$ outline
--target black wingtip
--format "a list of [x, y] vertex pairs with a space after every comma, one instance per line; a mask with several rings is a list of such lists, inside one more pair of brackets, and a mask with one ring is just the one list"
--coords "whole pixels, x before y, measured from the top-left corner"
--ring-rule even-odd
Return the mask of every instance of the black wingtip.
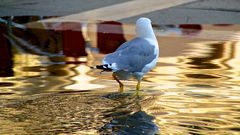
[[105, 65], [97, 65], [96, 68], [99, 69], [103, 70], [104, 71], [110, 71], [114, 70], [110, 68], [108, 64], [103, 64]]

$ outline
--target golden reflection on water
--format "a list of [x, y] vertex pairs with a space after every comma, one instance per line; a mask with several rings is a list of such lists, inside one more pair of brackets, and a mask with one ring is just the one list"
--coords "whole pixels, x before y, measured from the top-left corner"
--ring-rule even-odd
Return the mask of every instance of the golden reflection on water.
[[76, 90], [85, 90], [100, 89], [105, 87], [104, 85], [94, 84], [90, 83], [95, 80], [97, 79], [86, 74], [92, 69], [89, 69], [89, 67], [83, 64], [82, 64], [80, 65], [79, 65], [73, 68], [76, 72], [76, 76], [75, 74], [72, 78], [68, 78], [74, 81], [74, 84], [66, 86], [65, 89]]
[[[160, 57], [156, 68], [146, 75], [142, 84], [142, 89], [140, 98], [134, 97], [135, 81], [125, 81], [126, 87], [125, 93], [121, 95], [117, 93], [117, 83], [111, 78], [111, 74], [90, 69], [89, 67], [100, 62], [104, 55], [90, 49], [87, 50], [88, 56], [83, 56], [79, 58], [39, 55], [32, 53], [14, 53], [13, 59], [14, 61], [13, 69], [14, 75], [0, 78], [1, 83], [0, 88], [0, 126], [2, 134], [13, 134], [17, 133], [24, 134], [109, 134], [113, 133], [118, 134], [130, 133], [137, 134], [239, 134], [240, 128], [240, 106], [239, 77], [240, 69], [239, 65], [240, 53], [240, 44], [238, 36], [236, 36], [237, 31], [230, 31], [233, 26], [229, 29], [223, 28], [226, 32], [217, 31], [220, 27], [208, 26], [202, 26], [205, 30], [200, 31], [186, 35], [186, 32], [176, 35], [164, 33], [167, 31], [158, 31], [158, 40], [160, 44]], [[97, 43], [96, 24], [88, 24], [90, 31], [86, 32], [88, 28], [84, 25], [84, 36], [93, 47], [98, 47]], [[123, 29], [126, 34], [120, 36], [128, 39], [132, 37], [132, 25], [124, 25]], [[210, 33], [219, 33], [212, 37], [205, 37]], [[215, 40], [222, 36], [224, 39]], [[229, 36], [225, 33], [233, 33]]]

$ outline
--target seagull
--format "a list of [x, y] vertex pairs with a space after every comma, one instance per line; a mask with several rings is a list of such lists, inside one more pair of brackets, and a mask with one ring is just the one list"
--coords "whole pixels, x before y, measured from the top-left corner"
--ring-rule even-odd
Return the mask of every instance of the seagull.
[[138, 81], [136, 87], [137, 93], [140, 89], [140, 84], [143, 78], [143, 76], [156, 66], [158, 57], [159, 57], [159, 49], [158, 42], [155, 35], [151, 24], [151, 20], [149, 18], [141, 17], [136, 22], [136, 37], [133, 39], [129, 41], [124, 43], [116, 49], [116, 51], [112, 53], [106, 55], [102, 61], [102, 65], [97, 65], [96, 68], [105, 71], [109, 71], [113, 72], [112, 75], [115, 80], [119, 83], [119, 91], [121, 94], [124, 90], [124, 86], [122, 82], [119, 80], [126, 80], [132, 77], [136, 79]]

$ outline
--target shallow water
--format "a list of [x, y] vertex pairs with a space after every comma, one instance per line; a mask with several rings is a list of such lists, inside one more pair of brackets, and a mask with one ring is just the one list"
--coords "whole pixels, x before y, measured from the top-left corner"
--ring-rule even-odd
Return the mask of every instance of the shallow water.
[[43, 23], [39, 22], [26, 24], [27, 29], [13, 28], [11, 34], [6, 34], [6, 25], [1, 25], [1, 33], [5, 33], [0, 39], [2, 46], [1, 50], [0, 95], [0, 134], [117, 134], [121, 135], [136, 134], [240, 134], [240, 95], [239, 76], [240, 70], [239, 66], [240, 50], [240, 25], [166, 25], [162, 26], [154, 25], [160, 47], [160, 55], [157, 66], [145, 76], [142, 83], [140, 97], [135, 97], [135, 80], [124, 81], [125, 87], [124, 94], [117, 94], [118, 85], [111, 77], [111, 73], [101, 72], [97, 70], [93, 70], [89, 67], [100, 63], [105, 54], [113, 51], [121, 43], [132, 38], [134, 34], [134, 24], [122, 24], [115, 22], [87, 22]]

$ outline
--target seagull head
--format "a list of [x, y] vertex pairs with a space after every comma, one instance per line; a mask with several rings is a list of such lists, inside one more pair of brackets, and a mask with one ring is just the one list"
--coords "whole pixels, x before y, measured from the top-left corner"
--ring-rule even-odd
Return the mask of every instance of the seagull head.
[[146, 23], [150, 23], [151, 25], [151, 20], [150, 19], [145, 17], [140, 17], [142, 18], [139, 18], [136, 22], [137, 25], [145, 24]]
[[149, 18], [142, 17], [140, 18], [136, 21], [136, 31], [137, 37], [142, 38], [148, 38], [155, 39], [155, 35], [152, 28], [151, 21]]

